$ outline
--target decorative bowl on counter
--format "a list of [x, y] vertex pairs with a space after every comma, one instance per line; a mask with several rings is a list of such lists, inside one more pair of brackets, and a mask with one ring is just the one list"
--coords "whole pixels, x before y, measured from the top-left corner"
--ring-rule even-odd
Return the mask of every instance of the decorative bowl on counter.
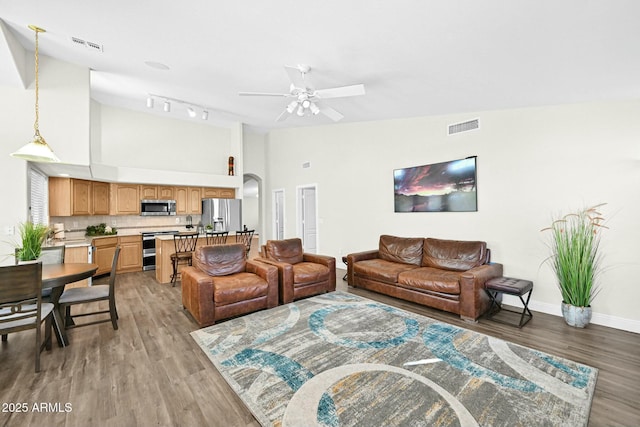
[[105, 223], [101, 223], [95, 226], [91, 225], [86, 227], [86, 236], [101, 236], [116, 235], [117, 231], [116, 229], [106, 225]]

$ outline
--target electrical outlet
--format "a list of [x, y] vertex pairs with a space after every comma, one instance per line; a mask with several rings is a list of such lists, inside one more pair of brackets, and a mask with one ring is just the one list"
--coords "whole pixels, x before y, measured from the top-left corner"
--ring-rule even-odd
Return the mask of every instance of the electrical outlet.
[[114, 227], [118, 224], [117, 223], [116, 219], [112, 219], [111, 223], [112, 227]]
[[76, 229], [78, 228], [78, 223], [77, 221], [73, 221], [73, 228]]
[[180, 218], [178, 217], [176, 217], [175, 222], [176, 220], [176, 224], [180, 224]]
[[15, 227], [13, 226], [7, 226], [5, 229], [5, 235], [11, 236], [15, 234]]

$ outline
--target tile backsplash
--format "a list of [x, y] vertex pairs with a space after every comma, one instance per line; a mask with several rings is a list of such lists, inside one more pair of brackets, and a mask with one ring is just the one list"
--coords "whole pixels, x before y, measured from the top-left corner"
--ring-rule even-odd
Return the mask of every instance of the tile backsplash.
[[[183, 215], [171, 216], [146, 216], [133, 215], [127, 216], [104, 216], [96, 215], [92, 216], [50, 217], [49, 224], [64, 223], [65, 239], [72, 239], [84, 237], [87, 226], [103, 223], [116, 229], [119, 235], [127, 235], [136, 234], [146, 231], [158, 231], [171, 230], [186, 231], [187, 221], [187, 216]], [[201, 219], [201, 215], [190, 215], [192, 219], [192, 224], [195, 228]]]

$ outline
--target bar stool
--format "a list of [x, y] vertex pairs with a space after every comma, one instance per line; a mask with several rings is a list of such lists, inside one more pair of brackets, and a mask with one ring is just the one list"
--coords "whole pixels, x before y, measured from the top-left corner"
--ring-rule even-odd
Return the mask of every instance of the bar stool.
[[174, 286], [179, 273], [178, 268], [180, 264], [192, 265], [192, 254], [195, 250], [198, 237], [198, 232], [193, 232], [191, 233], [182, 233], [174, 234], [174, 244], [175, 252], [170, 257], [172, 262], [173, 272], [171, 279], [172, 287]]
[[245, 245], [246, 249], [246, 253], [247, 259], [249, 254], [249, 253], [253, 235], [255, 231], [256, 230], [245, 230], [243, 231], [236, 231], [236, 243], [242, 243]]
[[[491, 305], [486, 315], [486, 318], [499, 322], [513, 325], [513, 323], [494, 317], [501, 311], [515, 313], [520, 315], [520, 321], [515, 325], [521, 328], [532, 318], [532, 314], [529, 309], [528, 305], [532, 292], [533, 285], [532, 281], [514, 278], [504, 277], [498, 277], [486, 281], [485, 286], [485, 290], [491, 300]], [[522, 311], [509, 310], [502, 307], [501, 301], [501, 294], [505, 294], [518, 296], [523, 305]], [[526, 301], [522, 298], [526, 294], [528, 294]]]
[[217, 231], [219, 232], [211, 231], [207, 231], [206, 234], [206, 244], [209, 245], [221, 244], [225, 244], [228, 236], [229, 231]]

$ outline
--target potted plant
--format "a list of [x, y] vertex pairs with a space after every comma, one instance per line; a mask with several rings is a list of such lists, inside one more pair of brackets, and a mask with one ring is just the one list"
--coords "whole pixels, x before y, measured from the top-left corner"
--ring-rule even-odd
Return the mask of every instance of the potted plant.
[[29, 221], [19, 225], [21, 240], [21, 246], [17, 248], [16, 253], [18, 261], [29, 261], [38, 259], [41, 253], [42, 245], [51, 231], [48, 226], [41, 224], [35, 224]]
[[603, 224], [604, 218], [598, 210], [603, 204], [599, 204], [579, 211], [567, 214], [553, 221], [550, 227], [542, 229], [551, 233], [550, 244], [551, 254], [547, 260], [556, 276], [563, 300], [562, 305], [562, 313], [567, 325], [578, 327], [586, 327], [590, 321], [592, 312], [591, 303], [600, 290], [597, 281], [601, 268], [601, 254], [599, 250], [601, 231], [606, 228]]

